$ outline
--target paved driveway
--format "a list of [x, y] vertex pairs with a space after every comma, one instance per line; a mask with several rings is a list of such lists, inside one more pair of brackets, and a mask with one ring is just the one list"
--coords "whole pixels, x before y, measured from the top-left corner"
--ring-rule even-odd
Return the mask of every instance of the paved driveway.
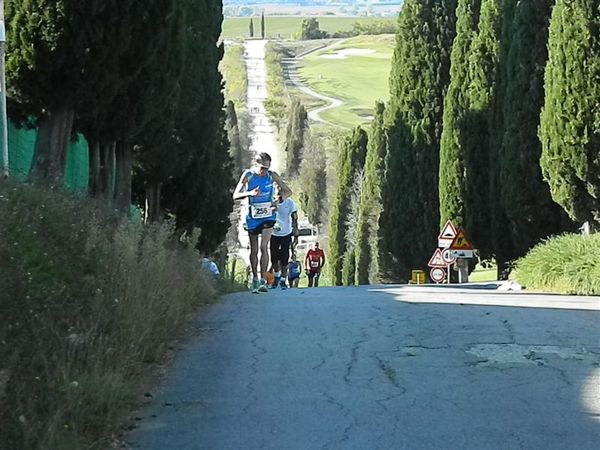
[[[258, 295], [242, 293], [225, 297], [194, 324], [196, 332], [183, 347], [166, 382], [130, 439], [135, 449], [240, 449], [305, 450], [444, 449], [552, 449], [597, 450], [600, 446], [600, 302], [599, 298], [549, 297], [535, 296], [491, 291], [389, 287], [293, 289]], [[504, 304], [528, 306], [498, 306]]]

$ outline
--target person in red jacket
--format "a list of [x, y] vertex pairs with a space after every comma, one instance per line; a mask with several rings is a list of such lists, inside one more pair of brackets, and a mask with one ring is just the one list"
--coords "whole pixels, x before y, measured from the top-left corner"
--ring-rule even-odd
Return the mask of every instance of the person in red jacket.
[[309, 249], [306, 254], [304, 264], [306, 273], [308, 277], [308, 287], [318, 287], [319, 279], [321, 270], [325, 263], [325, 255], [322, 249], [319, 248], [319, 243], [315, 241], [313, 249]]

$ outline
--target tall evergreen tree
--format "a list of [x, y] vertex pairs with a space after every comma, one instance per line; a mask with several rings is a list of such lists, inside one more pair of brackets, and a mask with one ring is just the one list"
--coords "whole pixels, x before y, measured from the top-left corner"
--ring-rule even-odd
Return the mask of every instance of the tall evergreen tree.
[[286, 129], [285, 147], [286, 157], [286, 175], [293, 178], [298, 176], [304, 146], [305, 134], [308, 125], [307, 118], [308, 118], [306, 110], [299, 100], [294, 99], [289, 110], [288, 121]]
[[539, 0], [527, 2], [519, 2], [514, 12], [511, 44], [506, 63], [506, 76], [507, 84], [503, 95], [504, 105], [504, 131], [499, 157], [500, 173], [501, 201], [509, 222], [511, 238], [514, 245], [514, 253], [511, 258], [522, 256], [541, 239], [564, 230], [567, 223], [566, 216], [562, 210], [551, 198], [549, 187], [543, 180], [540, 165], [541, 143], [537, 135], [540, 119], [540, 112], [544, 102], [543, 73], [547, 58], [547, 46], [548, 28], [553, 0]]
[[261, 39], [265, 39], [265, 21], [264, 12], [262, 12], [261, 15]]
[[357, 172], [363, 168], [365, 159], [368, 138], [366, 132], [358, 126], [345, 140], [339, 153], [337, 167], [337, 186], [331, 208], [329, 232], [329, 255], [328, 259], [334, 285], [342, 285], [342, 266], [347, 247], [346, 236], [347, 226], [346, 226], [350, 211], [352, 188]]
[[310, 223], [315, 224], [320, 224], [324, 222], [326, 204], [327, 180], [327, 160], [325, 151], [319, 139], [314, 139], [308, 131], [305, 141], [305, 152], [301, 164], [299, 178], [299, 183], [301, 190], [298, 197], [303, 211], [307, 216]]
[[230, 145], [229, 152], [234, 164], [234, 173], [240, 173], [248, 165], [249, 161], [247, 161], [247, 149], [243, 147], [240, 137], [240, 133], [235, 105], [233, 101], [229, 100], [226, 106], [226, 124], [227, 134]]
[[500, 69], [500, 42], [502, 31], [503, 10], [506, 0], [482, 0], [477, 29], [466, 63], [468, 64], [468, 85], [466, 93], [466, 110], [460, 112], [462, 119], [456, 125], [461, 141], [461, 149], [464, 160], [465, 192], [464, 203], [466, 212], [463, 225], [468, 230], [469, 236], [476, 245], [482, 257], [487, 258], [493, 254], [493, 242], [491, 230], [490, 185], [490, 167], [491, 129], [497, 92], [498, 73]]
[[254, 19], [250, 18], [249, 27], [249, 37], [252, 38], [254, 37], [254, 27], [253, 20]]
[[544, 177], [549, 184], [552, 198], [565, 209], [571, 218], [579, 222], [589, 221], [596, 229], [600, 224], [600, 108], [598, 104], [600, 97], [600, 0], [557, 0], [552, 13], [548, 42], [549, 56], [545, 72], [545, 101], [541, 116], [540, 135], [542, 146], [541, 165]]
[[383, 174], [383, 165], [386, 148], [386, 139], [384, 127], [384, 103], [376, 102], [374, 118], [369, 131], [363, 186], [361, 191], [356, 228], [356, 244], [355, 253], [356, 257], [355, 270], [355, 279], [357, 284], [367, 284], [379, 281], [379, 219], [381, 212], [381, 185]]
[[186, 31], [188, 42], [187, 65], [181, 82], [183, 94], [180, 103], [180, 115], [178, 121], [178, 140], [190, 156], [190, 162], [182, 175], [172, 179], [163, 189], [162, 203], [165, 210], [176, 215], [178, 229], [187, 230], [197, 226], [202, 232], [198, 245], [201, 250], [209, 252], [214, 250], [224, 238], [229, 226], [229, 217], [233, 204], [231, 195], [234, 184], [231, 159], [229, 155], [225, 127], [224, 99], [222, 92], [222, 78], [217, 66], [223, 54], [223, 45], [218, 45], [222, 20], [222, 3], [209, 0], [187, 0], [187, 24]]
[[468, 91], [470, 83], [469, 68], [468, 62], [474, 40], [477, 34], [477, 29], [481, 0], [459, 0], [457, 11], [456, 34], [452, 48], [450, 73], [451, 79], [444, 105], [443, 120], [443, 129], [441, 137], [439, 171], [440, 225], [450, 218], [458, 226], [463, 226], [467, 223], [466, 216], [469, 212], [465, 206], [467, 176], [465, 165], [465, 144], [466, 134], [462, 128], [470, 107]]
[[33, 120], [32, 125], [39, 127], [32, 168], [32, 177], [58, 183], [63, 180], [67, 149], [70, 141], [79, 89], [84, 48], [78, 44], [79, 35], [89, 21], [94, 19], [94, 11], [79, 2], [57, 2], [53, 0], [26, 1], [16, 0], [7, 0], [5, 4], [7, 21], [7, 85], [13, 106], [18, 105], [18, 111], [11, 111], [11, 116]]
[[449, 80], [449, 56], [455, 31], [455, 20], [456, 0], [406, 0], [398, 18], [398, 28], [390, 78], [390, 100], [385, 112], [385, 122], [388, 138], [382, 192], [383, 210], [380, 217], [383, 256], [387, 262], [381, 267], [385, 277], [397, 280], [407, 278], [408, 270], [425, 265], [432, 251], [436, 246], [439, 229], [438, 177], [440, 135], [442, 122], [443, 100]]

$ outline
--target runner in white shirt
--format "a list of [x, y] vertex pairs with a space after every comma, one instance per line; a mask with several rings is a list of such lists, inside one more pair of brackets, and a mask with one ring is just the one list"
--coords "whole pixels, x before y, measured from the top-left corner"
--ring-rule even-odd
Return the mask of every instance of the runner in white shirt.
[[287, 289], [286, 281], [287, 277], [289, 259], [292, 240], [297, 244], [298, 234], [298, 227], [297, 208], [293, 200], [289, 197], [284, 199], [279, 194], [276, 213], [276, 221], [270, 242], [271, 262], [274, 271], [275, 279], [272, 288], [277, 288], [278, 284], [283, 289]]

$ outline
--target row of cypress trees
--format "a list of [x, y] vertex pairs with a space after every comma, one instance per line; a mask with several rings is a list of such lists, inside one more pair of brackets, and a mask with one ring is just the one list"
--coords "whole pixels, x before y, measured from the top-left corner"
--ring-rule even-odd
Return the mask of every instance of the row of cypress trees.
[[146, 202], [149, 218], [156, 221], [166, 214], [174, 214], [181, 229], [199, 226], [203, 231], [200, 245], [207, 249], [221, 240], [228, 226], [228, 214], [232, 209], [230, 192], [233, 182], [224, 123], [222, 80], [217, 67], [224, 51], [217, 43], [221, 31], [222, 5], [220, 0], [149, 0], [142, 2], [130, 0], [96, 0], [83, 2], [74, 0], [42, 0], [36, 1], [6, 0], [8, 106], [10, 118], [20, 126], [39, 128], [30, 178], [61, 185], [63, 177], [68, 145], [72, 137], [82, 133], [89, 144], [90, 175], [89, 194], [115, 203], [121, 210], [127, 210], [132, 199], [142, 205]]
[[[350, 231], [341, 203], [344, 192], [352, 191], [352, 177], [345, 174], [347, 155], [359, 153], [365, 144], [349, 138], [351, 148], [340, 148], [338, 195], [333, 200], [330, 227], [330, 259], [336, 285], [406, 279], [412, 268], [424, 268], [436, 245], [440, 227], [448, 218], [463, 227], [484, 258], [496, 258], [500, 271], [545, 237], [575, 229], [575, 223], [589, 222], [600, 227], [600, 73], [600, 0], [406, 0], [399, 16], [397, 38], [390, 78], [390, 100], [386, 106], [377, 104], [375, 118], [370, 127], [355, 237], [343, 239], [340, 227]], [[354, 260], [354, 277], [342, 277], [342, 267], [349, 267], [348, 258]]]

